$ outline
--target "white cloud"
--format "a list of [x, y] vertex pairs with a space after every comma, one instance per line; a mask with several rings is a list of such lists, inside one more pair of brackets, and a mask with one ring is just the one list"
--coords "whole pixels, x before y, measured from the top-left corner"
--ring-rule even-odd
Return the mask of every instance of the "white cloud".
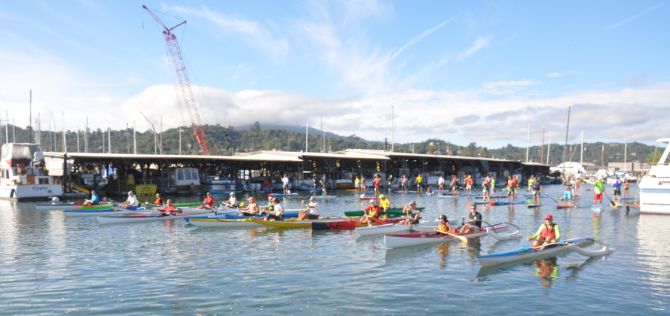
[[474, 43], [467, 49], [458, 56], [458, 60], [462, 61], [470, 57], [482, 49], [487, 47], [490, 43], [490, 38], [481, 36], [480, 36], [476, 38]]
[[552, 78], [558, 78], [572, 75], [576, 73], [575, 71], [556, 71], [554, 72], [550, 72], [546, 74], [547, 77]]
[[235, 33], [241, 35], [241, 38], [249, 43], [262, 49], [269, 55], [280, 57], [286, 56], [290, 52], [291, 48], [287, 38], [280, 32], [277, 29], [272, 21], [263, 23], [238, 17], [230, 16], [210, 9], [206, 7], [202, 7], [198, 9], [179, 6], [167, 7], [175, 13], [203, 18], [216, 26], [223, 32]]
[[486, 83], [482, 86], [485, 93], [492, 94], [512, 94], [516, 93], [525, 88], [538, 84], [538, 82], [530, 80], [518, 80], [514, 81], [502, 81], [498, 82]]

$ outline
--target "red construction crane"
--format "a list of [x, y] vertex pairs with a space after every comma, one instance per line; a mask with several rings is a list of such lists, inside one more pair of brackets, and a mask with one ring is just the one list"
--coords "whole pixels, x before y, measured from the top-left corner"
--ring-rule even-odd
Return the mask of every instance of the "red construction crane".
[[171, 31], [187, 22], [185, 20], [169, 29], [156, 14], [154, 14], [145, 4], [143, 7], [163, 29], [163, 34], [167, 45], [169, 58], [176, 73], [179, 84], [181, 99], [185, 105], [191, 122], [195, 138], [203, 154], [208, 156], [209, 150], [200, 117], [198, 108], [198, 104], [193, 93], [190, 82], [182, 56], [181, 50], [176, 37]]

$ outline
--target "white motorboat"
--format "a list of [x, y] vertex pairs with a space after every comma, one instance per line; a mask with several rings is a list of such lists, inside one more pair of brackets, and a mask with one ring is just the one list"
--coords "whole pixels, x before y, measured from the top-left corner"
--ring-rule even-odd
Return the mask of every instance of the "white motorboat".
[[7, 143], [2, 145], [1, 151], [0, 172], [0, 197], [5, 198], [18, 200], [35, 199], [44, 199], [54, 197], [61, 197], [63, 194], [62, 184], [56, 184], [52, 176], [49, 175], [45, 168], [45, 161], [41, 150], [37, 144], [25, 143]]
[[670, 166], [668, 159], [670, 152], [670, 138], [663, 138], [658, 140], [659, 142], [666, 143], [667, 145], [658, 163], [650, 168], [648, 172], [642, 179], [639, 184], [640, 210], [640, 214], [659, 214], [670, 215]]

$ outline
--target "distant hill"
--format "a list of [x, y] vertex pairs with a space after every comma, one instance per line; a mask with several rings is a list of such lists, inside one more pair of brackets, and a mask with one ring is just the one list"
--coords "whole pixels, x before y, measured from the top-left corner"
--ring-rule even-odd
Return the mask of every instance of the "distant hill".
[[[229, 155], [241, 152], [264, 150], [305, 151], [305, 139], [304, 126], [272, 125], [262, 125], [257, 122], [249, 125], [236, 126], [206, 125], [204, 129], [212, 155]], [[525, 161], [526, 148], [508, 145], [501, 148], [493, 149], [480, 146], [473, 142], [465, 146], [451, 143], [447, 140], [435, 139], [428, 139], [422, 142], [399, 144], [394, 145], [395, 152], [409, 152], [429, 154], [446, 154]], [[87, 146], [89, 152], [108, 152], [108, 134], [111, 134], [111, 153], [131, 153], [133, 146], [133, 129], [113, 130], [109, 133], [100, 129], [89, 131], [88, 135], [83, 131], [66, 131], [66, 144], [69, 152], [84, 151]], [[329, 132], [325, 133], [325, 149], [323, 143], [321, 131], [310, 127], [309, 140], [309, 152], [336, 151], [352, 148], [357, 149], [390, 149], [390, 144], [378, 141], [369, 141], [355, 135], [343, 136]], [[603, 166], [610, 162], [624, 162], [624, 143], [586, 143], [583, 161], [598, 166]], [[627, 162], [656, 162], [664, 149], [634, 142], [627, 144]], [[529, 148], [530, 161], [546, 163], [549, 154], [549, 165], [556, 165], [563, 161], [564, 145], [551, 143], [551, 152], [547, 153], [547, 147], [533, 146]], [[42, 148], [47, 151], [63, 151], [62, 133], [58, 132], [42, 131], [39, 135], [35, 134], [34, 140], [41, 139]], [[179, 154], [179, 128], [165, 130], [160, 136], [163, 154]], [[160, 153], [160, 146], [154, 145], [154, 135], [151, 131], [136, 132], [137, 152], [147, 154]], [[198, 154], [199, 150], [190, 127], [182, 127], [182, 142], [181, 146], [183, 154]], [[14, 139], [18, 142], [29, 142], [28, 131], [17, 126], [9, 129], [10, 139]], [[580, 161], [579, 145], [570, 144], [566, 153], [566, 161]], [[0, 129], [0, 139], [5, 140], [4, 129]]]

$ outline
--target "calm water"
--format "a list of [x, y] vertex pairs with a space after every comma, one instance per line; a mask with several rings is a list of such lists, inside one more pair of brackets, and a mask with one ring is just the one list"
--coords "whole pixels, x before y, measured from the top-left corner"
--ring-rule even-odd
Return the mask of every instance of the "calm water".
[[[670, 310], [670, 217], [625, 214], [625, 210], [605, 208], [599, 217], [589, 211], [592, 191], [586, 186], [577, 210], [555, 210], [553, 201], [544, 198], [541, 209], [528, 209], [523, 205], [480, 208], [485, 220], [491, 223], [507, 221], [515, 223], [526, 238], [541, 224], [546, 213], [551, 212], [566, 238], [592, 236], [616, 248], [617, 252], [606, 258], [587, 261], [577, 254], [480, 273], [475, 254], [512, 249], [528, 243], [524, 239], [498, 242], [486, 236], [477, 245], [464, 245], [457, 242], [386, 251], [381, 236], [357, 240], [352, 232], [313, 232], [309, 230], [267, 230], [190, 229], [179, 221], [100, 226], [94, 218], [66, 218], [60, 211], [36, 211], [32, 203], [0, 202], [0, 314], [210, 314], [447, 314], [489, 315], [493, 313], [583, 315], [589, 313], [605, 314], [668, 315]], [[432, 220], [443, 212], [453, 219], [467, 214], [467, 198], [449, 199], [411, 194], [390, 194], [395, 206], [413, 199], [427, 207], [424, 218]], [[344, 210], [359, 208], [361, 204], [352, 193], [338, 192], [339, 197], [320, 203], [322, 215], [339, 215]], [[562, 187], [545, 187], [549, 196], [557, 196]], [[286, 201], [286, 207], [298, 207], [301, 198]]]

